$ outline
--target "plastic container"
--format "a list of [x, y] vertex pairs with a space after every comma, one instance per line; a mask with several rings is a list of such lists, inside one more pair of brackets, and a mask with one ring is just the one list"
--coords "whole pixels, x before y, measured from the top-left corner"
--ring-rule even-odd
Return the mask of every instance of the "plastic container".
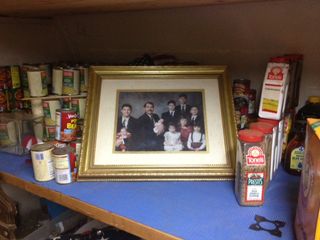
[[268, 186], [269, 185], [271, 168], [272, 155], [273, 135], [273, 130], [274, 126], [273, 125], [269, 123], [260, 122], [250, 123], [250, 129], [259, 131], [263, 133], [265, 137], [265, 152], [266, 166], [267, 170], [265, 178], [266, 186]]
[[240, 205], [245, 206], [259, 206], [264, 204], [265, 185], [266, 168], [264, 135], [262, 132], [254, 130], [241, 130], [238, 135], [237, 150], [236, 172], [235, 187], [235, 194], [238, 201]]

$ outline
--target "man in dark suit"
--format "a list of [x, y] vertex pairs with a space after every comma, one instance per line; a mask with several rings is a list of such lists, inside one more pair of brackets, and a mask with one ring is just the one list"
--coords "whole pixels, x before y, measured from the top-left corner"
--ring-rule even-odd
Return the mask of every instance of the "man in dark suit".
[[[129, 137], [125, 140], [126, 150], [130, 151], [131, 150], [135, 150], [135, 141], [137, 138], [137, 119], [131, 116], [132, 110], [132, 106], [129, 104], [127, 104], [126, 103], [122, 105], [121, 110], [121, 115], [118, 119], [117, 124], [117, 133], [120, 133], [121, 129], [126, 129], [126, 131], [129, 135]], [[116, 150], [120, 150], [118, 149], [116, 148]]]
[[168, 129], [168, 125], [169, 123], [173, 123], [173, 124], [177, 125], [179, 120], [179, 115], [175, 109], [176, 105], [175, 101], [171, 100], [167, 102], [168, 110], [169, 111], [162, 113], [161, 117], [164, 121], [164, 126], [165, 124], [166, 129]]
[[191, 115], [190, 114], [191, 106], [187, 104], [187, 95], [185, 94], [180, 94], [178, 99], [179, 103], [180, 104], [176, 106], [175, 110], [176, 110], [178, 115], [181, 116], [187, 117]]
[[189, 123], [193, 126], [200, 126], [203, 131], [204, 129], [204, 124], [203, 117], [199, 114], [199, 110], [197, 106], [192, 106], [190, 112], [190, 116], [188, 118]]
[[154, 130], [155, 125], [160, 119], [158, 115], [154, 113], [154, 103], [149, 101], [144, 104], [144, 109], [145, 113], [138, 118], [139, 137], [139, 139], [137, 143], [139, 145], [138, 149], [141, 151], [158, 151], [163, 150], [163, 134], [157, 135], [157, 134]]

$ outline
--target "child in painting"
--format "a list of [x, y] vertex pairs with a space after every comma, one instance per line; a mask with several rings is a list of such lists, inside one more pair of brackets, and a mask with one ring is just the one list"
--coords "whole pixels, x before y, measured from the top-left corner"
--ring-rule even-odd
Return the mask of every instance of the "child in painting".
[[120, 132], [117, 133], [116, 138], [116, 149], [119, 151], [125, 152], [127, 149], [127, 148], [126, 144], [128, 140], [131, 136], [131, 135], [127, 130], [126, 128], [121, 128]]
[[153, 128], [154, 134], [155, 132], [157, 136], [158, 136], [164, 133], [164, 128], [165, 130], [164, 123], [164, 119], [161, 118], [159, 121], [154, 124], [154, 130]]
[[168, 127], [168, 131], [164, 134], [164, 150], [167, 151], [181, 151], [183, 148], [183, 146], [180, 139], [180, 133], [176, 131], [176, 128], [174, 124], [170, 123], [169, 123]]
[[186, 147], [187, 149], [187, 143], [189, 135], [192, 131], [192, 127], [190, 126], [188, 126], [188, 121], [186, 117], [181, 117], [179, 122], [181, 138], [181, 141], [185, 149]]
[[201, 131], [201, 126], [198, 124], [197, 124], [193, 126], [193, 132], [189, 134], [187, 145], [187, 146], [189, 150], [198, 151], [204, 150], [206, 146], [205, 136]]

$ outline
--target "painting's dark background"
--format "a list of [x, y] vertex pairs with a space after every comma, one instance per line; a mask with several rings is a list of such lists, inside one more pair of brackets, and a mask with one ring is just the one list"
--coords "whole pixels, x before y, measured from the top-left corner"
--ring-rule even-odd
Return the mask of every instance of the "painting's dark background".
[[143, 106], [145, 102], [150, 101], [154, 103], [155, 107], [155, 112], [160, 118], [162, 113], [168, 111], [167, 101], [172, 100], [176, 101], [176, 105], [179, 105], [178, 98], [181, 93], [186, 94], [188, 98], [187, 103], [192, 106], [198, 106], [200, 114], [203, 115], [203, 105], [202, 96], [204, 93], [200, 92], [120, 92], [118, 102], [118, 116], [121, 116], [121, 112], [120, 112], [122, 104], [127, 103], [131, 104], [132, 108], [132, 117], [139, 118], [144, 112], [144, 108]]

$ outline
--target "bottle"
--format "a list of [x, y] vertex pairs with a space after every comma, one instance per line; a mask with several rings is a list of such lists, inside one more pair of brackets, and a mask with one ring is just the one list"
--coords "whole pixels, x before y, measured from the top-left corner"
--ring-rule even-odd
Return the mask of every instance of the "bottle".
[[289, 143], [287, 146], [286, 153], [285, 151], [284, 167], [287, 172], [293, 175], [299, 175], [301, 174], [304, 157], [305, 141], [305, 125], [301, 124], [300, 123], [297, 127], [297, 131], [295, 136], [294, 137]]
[[306, 119], [309, 118], [320, 118], [320, 96], [310, 96], [307, 101], [305, 105], [301, 108], [299, 110], [296, 115], [295, 120], [295, 127], [294, 131], [296, 132], [296, 128], [299, 128], [301, 124], [305, 126], [303, 127], [306, 127]]

